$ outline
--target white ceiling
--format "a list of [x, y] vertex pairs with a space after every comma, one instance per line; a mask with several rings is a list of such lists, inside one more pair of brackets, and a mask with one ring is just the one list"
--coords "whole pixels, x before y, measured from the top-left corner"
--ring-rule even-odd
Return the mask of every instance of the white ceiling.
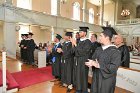
[[[89, 0], [87, 1], [95, 5], [100, 6], [101, 4], [101, 0]], [[107, 4], [112, 2], [109, 0], [104, 0], [104, 4]]]

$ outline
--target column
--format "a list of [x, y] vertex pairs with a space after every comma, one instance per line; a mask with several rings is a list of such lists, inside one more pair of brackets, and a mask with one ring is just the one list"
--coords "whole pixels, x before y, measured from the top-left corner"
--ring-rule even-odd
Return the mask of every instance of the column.
[[117, 19], [118, 15], [117, 17], [118, 13], [118, 4], [119, 0], [118, 0], [114, 2], [116, 3], [115, 4], [114, 17], [114, 27], [116, 25], [117, 21], [118, 17]]
[[87, 10], [87, 0], [83, 0], [83, 22], [86, 22], [87, 21], [86, 17], [86, 13], [88, 13]]
[[60, 16], [61, 8], [61, 0], [57, 0], [57, 15]]
[[3, 30], [4, 42], [4, 47], [6, 48], [7, 56], [11, 57], [12, 58], [16, 58], [16, 33], [15, 26], [16, 28], [16, 23], [4, 22]]
[[103, 27], [104, 15], [104, 0], [101, 0], [101, 24]]

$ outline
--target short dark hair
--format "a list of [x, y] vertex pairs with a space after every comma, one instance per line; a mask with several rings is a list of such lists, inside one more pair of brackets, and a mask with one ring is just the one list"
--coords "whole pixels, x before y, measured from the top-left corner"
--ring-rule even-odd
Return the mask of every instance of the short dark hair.
[[97, 40], [97, 35], [95, 34], [91, 34], [94, 35]]
[[79, 34], [79, 32], [75, 33], [78, 34]]

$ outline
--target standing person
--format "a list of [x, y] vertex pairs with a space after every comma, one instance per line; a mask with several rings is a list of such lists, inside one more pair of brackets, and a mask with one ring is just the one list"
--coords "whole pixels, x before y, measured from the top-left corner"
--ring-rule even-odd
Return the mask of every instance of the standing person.
[[101, 46], [101, 44], [97, 42], [97, 35], [96, 34], [92, 34], [92, 35], [90, 40], [92, 44], [91, 53], [91, 58], [94, 53], [96, 49], [96, 48]]
[[61, 72], [62, 71], [61, 81], [65, 87], [68, 86], [67, 92], [70, 92], [73, 87], [72, 85], [73, 69], [74, 57], [72, 49], [72, 42], [71, 44], [70, 40], [72, 37], [72, 32], [66, 32], [65, 37], [64, 36], [65, 41], [62, 47], [62, 50], [60, 47], [58, 50], [60, 53], [61, 51], [63, 55], [62, 56], [62, 66], [64, 66], [60, 68], [62, 68]]
[[23, 51], [24, 59], [24, 63], [26, 63], [28, 59], [27, 52], [27, 46], [28, 38], [28, 34], [25, 34], [25, 41]]
[[77, 45], [76, 40], [72, 39], [71, 40], [72, 43], [74, 47], [73, 48], [75, 54], [76, 60], [76, 75], [75, 73], [76, 77], [75, 75], [76, 81], [75, 81], [76, 83], [76, 93], [89, 93], [87, 92], [88, 84], [88, 71], [90, 69], [86, 66], [85, 65], [86, 60], [89, 59], [90, 55], [91, 47], [91, 42], [90, 40], [86, 38], [87, 33], [87, 29], [90, 29], [87, 27], [80, 27], [79, 33], [80, 35], [80, 40], [78, 44]]
[[123, 41], [123, 37], [119, 34], [120, 35], [116, 35], [115, 38], [114, 43], [120, 51], [121, 53], [121, 65], [122, 67], [126, 67], [129, 68], [130, 60], [130, 55], [129, 51], [128, 46], [125, 45]]
[[80, 40], [80, 36], [78, 31], [75, 36], [76, 40], [77, 45], [78, 44]]
[[21, 60], [24, 61], [24, 51], [25, 39], [25, 35], [23, 34], [21, 34], [21, 37], [22, 39], [19, 46], [20, 48], [20, 52]]
[[114, 34], [115, 33], [116, 33], [114, 29], [110, 27], [103, 27], [103, 31], [100, 35], [100, 40], [99, 40], [102, 45], [101, 47], [98, 47], [92, 57], [92, 60], [88, 59], [90, 60], [84, 64], [90, 67], [95, 67], [94, 71], [93, 72], [93, 79], [91, 89], [91, 93], [114, 93], [116, 81], [116, 77], [118, 68], [120, 66], [121, 60], [121, 56], [120, 52], [115, 45], [112, 44], [111, 41]]
[[27, 58], [28, 56], [28, 62], [30, 63], [27, 63], [33, 66], [35, 65], [34, 62], [34, 52], [36, 45], [33, 39], [32, 40], [32, 35], [35, 35], [33, 33], [29, 32], [28, 36], [27, 47], [26, 45], [27, 49], [27, 56], [28, 54]]
[[57, 34], [54, 40], [55, 44], [56, 43], [53, 48], [52, 51], [52, 71], [53, 77], [54, 75], [56, 79], [60, 80], [61, 78], [61, 59], [62, 53], [59, 53], [57, 50], [57, 48], [62, 48], [62, 46], [60, 42], [60, 40], [63, 38], [58, 34]]

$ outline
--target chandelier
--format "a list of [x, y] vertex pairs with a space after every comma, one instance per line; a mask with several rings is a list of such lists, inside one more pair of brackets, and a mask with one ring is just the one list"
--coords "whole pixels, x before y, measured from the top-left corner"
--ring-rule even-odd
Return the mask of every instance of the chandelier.
[[121, 13], [121, 16], [125, 17], [130, 15], [130, 10], [127, 9], [123, 9]]

